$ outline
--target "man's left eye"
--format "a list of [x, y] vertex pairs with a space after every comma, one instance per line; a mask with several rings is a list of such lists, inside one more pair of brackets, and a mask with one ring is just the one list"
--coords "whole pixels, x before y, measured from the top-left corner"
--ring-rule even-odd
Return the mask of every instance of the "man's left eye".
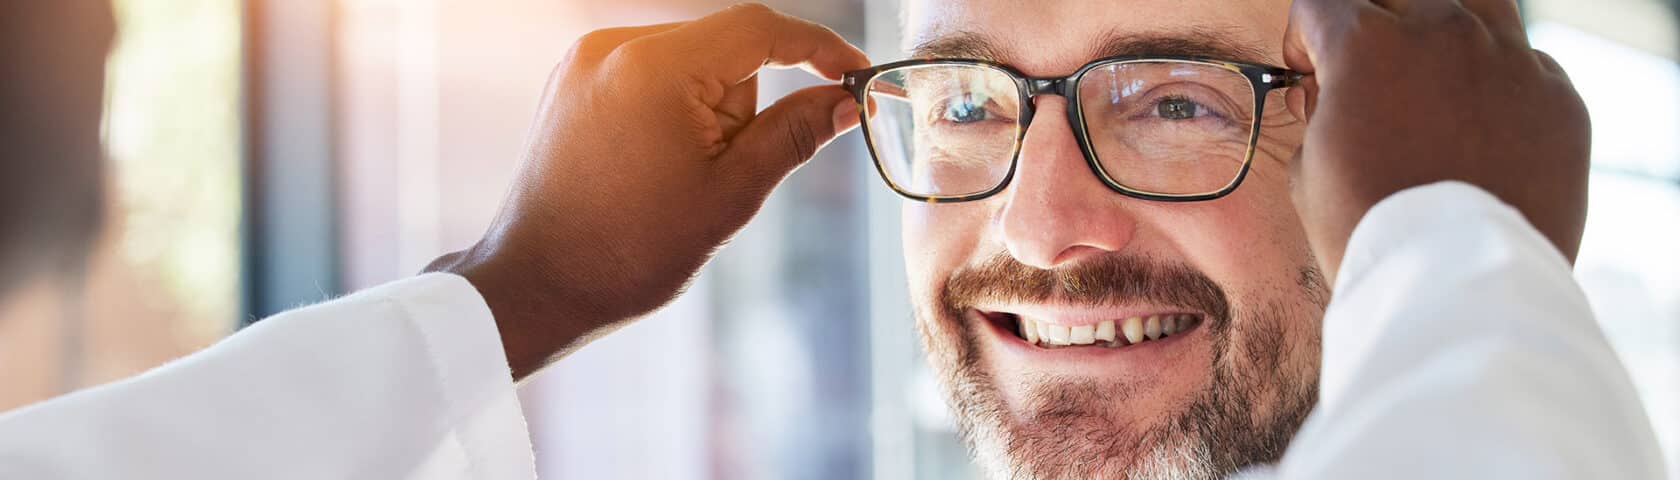
[[1156, 106], [1156, 113], [1159, 117], [1170, 120], [1185, 120], [1194, 118], [1208, 113], [1206, 107], [1187, 98], [1179, 97], [1169, 97], [1158, 102]]

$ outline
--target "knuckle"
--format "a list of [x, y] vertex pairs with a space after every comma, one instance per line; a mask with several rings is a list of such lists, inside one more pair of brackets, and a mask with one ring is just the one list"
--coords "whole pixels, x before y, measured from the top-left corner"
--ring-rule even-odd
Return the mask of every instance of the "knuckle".
[[730, 27], [729, 34], [738, 35], [746, 35], [764, 30], [778, 20], [781, 14], [770, 7], [760, 3], [740, 3], [732, 6], [719, 14], [723, 23]]
[[1454, 5], [1437, 9], [1434, 15], [1425, 16], [1425, 28], [1458, 34], [1464, 34], [1474, 32], [1481, 28], [1481, 21], [1470, 11], [1460, 5]]
[[591, 62], [600, 60], [615, 50], [618, 45], [616, 40], [615, 29], [593, 30], [579, 37], [573, 44], [566, 57], [574, 62]]
[[756, 2], [747, 2], [734, 4], [726, 10], [727, 14], [751, 20], [761, 20], [770, 18], [777, 14], [774, 9], [765, 4]]
[[557, 63], [551, 68], [545, 84], [550, 86], [560, 84], [572, 71], [573, 62], [569, 59]]
[[1370, 12], [1362, 11], [1352, 16], [1340, 32], [1343, 39], [1350, 41], [1366, 40], [1372, 37], [1385, 36], [1391, 33], [1393, 29], [1393, 21], [1389, 18]]
[[1590, 121], [1590, 114], [1583, 99], [1576, 88], [1566, 79], [1554, 78], [1546, 83], [1547, 87], [1541, 90], [1543, 96], [1556, 105], [1554, 108], [1562, 111], [1562, 118], [1570, 122], [1578, 122], [1584, 124]]
[[656, 58], [655, 47], [647, 39], [638, 38], [618, 45], [609, 52], [602, 60], [603, 65], [610, 70], [617, 71], [639, 69], [649, 58]]
[[1371, 63], [1373, 59], [1367, 52], [1392, 48], [1396, 29], [1391, 19], [1362, 12], [1333, 22], [1327, 22], [1314, 31], [1308, 40], [1322, 57], [1322, 61], [1344, 65], [1361, 65]]
[[1568, 74], [1565, 68], [1551, 55], [1539, 49], [1533, 49], [1531, 54], [1542, 70], [1568, 79]]

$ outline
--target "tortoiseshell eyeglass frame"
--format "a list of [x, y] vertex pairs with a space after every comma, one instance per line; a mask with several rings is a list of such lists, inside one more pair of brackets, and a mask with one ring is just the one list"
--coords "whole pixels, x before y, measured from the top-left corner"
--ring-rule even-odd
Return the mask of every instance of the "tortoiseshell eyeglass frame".
[[[1304, 75], [1281, 67], [1201, 57], [1165, 55], [1131, 55], [1100, 58], [1088, 63], [1066, 77], [1030, 77], [1007, 65], [985, 60], [950, 58], [904, 60], [844, 73], [841, 82], [859, 104], [859, 114], [865, 140], [879, 174], [892, 190], [905, 198], [930, 203], [953, 203], [984, 199], [1003, 191], [1012, 180], [1018, 165], [1021, 145], [1036, 110], [1034, 99], [1040, 95], [1053, 94], [1067, 98], [1067, 117], [1088, 166], [1108, 187], [1126, 196], [1153, 201], [1178, 202], [1202, 201], [1220, 198], [1233, 192], [1248, 174], [1258, 142], [1267, 95], [1274, 90], [1295, 86]], [[1211, 66], [1239, 73], [1249, 80], [1254, 94], [1254, 112], [1248, 144], [1242, 164], [1234, 179], [1217, 191], [1188, 194], [1173, 194], [1143, 191], [1128, 187], [1109, 175], [1096, 158], [1083, 117], [1078, 84], [1087, 73], [1099, 68], [1132, 63], [1181, 63]], [[1008, 172], [995, 187], [976, 193], [948, 196], [917, 194], [897, 184], [888, 173], [870, 131], [868, 92], [870, 83], [880, 76], [895, 70], [939, 65], [962, 65], [986, 67], [1004, 72], [1016, 83], [1022, 111], [1017, 119], [1017, 134]]]

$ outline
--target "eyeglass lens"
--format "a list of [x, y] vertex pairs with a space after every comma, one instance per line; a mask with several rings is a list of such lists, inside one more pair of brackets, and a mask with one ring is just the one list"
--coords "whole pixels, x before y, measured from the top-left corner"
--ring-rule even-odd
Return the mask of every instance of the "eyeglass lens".
[[[1077, 82], [1080, 119], [1088, 147], [1109, 181], [1138, 192], [1166, 195], [1196, 195], [1220, 191], [1236, 180], [1248, 158], [1256, 108], [1252, 84], [1245, 75], [1218, 65], [1184, 61], [1149, 61], [1116, 62], [1091, 68]], [[970, 64], [929, 64], [904, 67], [883, 72], [870, 80], [866, 88], [868, 132], [883, 173], [896, 189], [918, 196], [955, 197], [991, 191], [1006, 181], [1022, 137], [1024, 107], [1014, 76], [1001, 68]]]

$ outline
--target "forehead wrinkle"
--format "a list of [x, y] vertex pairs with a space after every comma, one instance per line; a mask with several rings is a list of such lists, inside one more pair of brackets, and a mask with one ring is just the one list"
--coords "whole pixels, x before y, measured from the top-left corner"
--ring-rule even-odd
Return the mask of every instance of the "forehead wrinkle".
[[1104, 41], [1098, 43], [1088, 54], [1091, 59], [1130, 55], [1168, 55], [1212, 58], [1253, 63], [1267, 63], [1269, 55], [1259, 45], [1239, 40], [1240, 36], [1235, 27], [1193, 26], [1188, 28], [1159, 32], [1122, 32], [1112, 30], [1103, 35]]
[[[1156, 32], [1125, 32], [1112, 30], [1100, 36], [1103, 40], [1095, 43], [1086, 53], [1086, 61], [1109, 57], [1135, 55], [1161, 55], [1201, 57], [1256, 63], [1268, 63], [1270, 55], [1261, 46], [1239, 40], [1240, 36], [1233, 27], [1196, 26], [1185, 29]], [[932, 59], [970, 59], [1012, 64], [1015, 59], [1005, 44], [984, 33], [965, 30], [959, 30], [948, 33], [934, 34], [914, 45], [910, 50], [913, 58]]]

